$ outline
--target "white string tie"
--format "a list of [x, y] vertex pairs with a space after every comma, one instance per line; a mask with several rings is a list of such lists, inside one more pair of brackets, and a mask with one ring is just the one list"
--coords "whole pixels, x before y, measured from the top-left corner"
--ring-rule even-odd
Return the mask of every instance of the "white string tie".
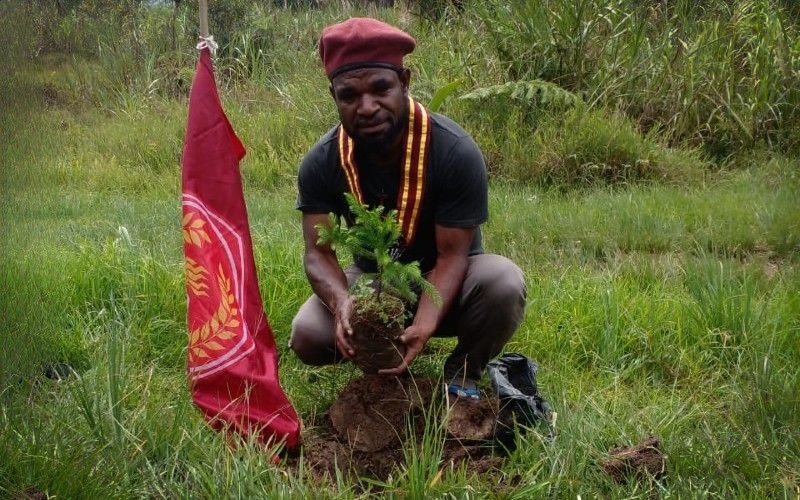
[[197, 44], [196, 49], [201, 50], [207, 48], [214, 54], [215, 54], [218, 47], [218, 43], [214, 40], [213, 35], [208, 35], [207, 37], [199, 36], [200, 41]]

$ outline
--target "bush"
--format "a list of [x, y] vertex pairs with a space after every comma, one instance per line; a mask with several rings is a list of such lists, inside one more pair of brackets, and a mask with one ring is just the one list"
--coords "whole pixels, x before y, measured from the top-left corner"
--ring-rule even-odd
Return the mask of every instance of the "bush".
[[678, 155], [648, 137], [642, 136], [630, 121], [624, 117], [595, 110], [587, 111], [581, 108], [576, 108], [568, 113], [562, 126], [546, 128], [541, 135], [541, 144], [548, 146], [541, 158], [541, 166], [544, 178], [555, 183], [586, 185], [601, 183], [613, 184], [651, 180], [685, 179], [698, 171], [697, 166], [702, 164], [697, 157], [684, 154]]
[[512, 82], [476, 89], [462, 96], [461, 100], [469, 103], [468, 118], [483, 124], [476, 135], [484, 146], [490, 172], [503, 177], [565, 187], [580, 187], [598, 184], [614, 184], [658, 180], [692, 180], [703, 174], [704, 163], [696, 152], [671, 150], [659, 142], [659, 130], [653, 129], [644, 136], [630, 119], [619, 113], [612, 113], [599, 109], [590, 109], [577, 95], [549, 82], [536, 80]]

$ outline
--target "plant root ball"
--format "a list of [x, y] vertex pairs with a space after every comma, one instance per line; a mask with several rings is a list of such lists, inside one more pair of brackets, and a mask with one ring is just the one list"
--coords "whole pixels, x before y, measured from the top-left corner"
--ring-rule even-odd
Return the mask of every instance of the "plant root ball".
[[380, 296], [380, 301], [373, 295], [366, 297], [359, 297], [355, 299], [350, 319], [350, 323], [353, 333], [350, 340], [355, 352], [352, 362], [367, 374], [376, 373], [381, 369], [394, 368], [401, 364], [405, 351], [405, 346], [398, 339], [404, 330], [404, 320], [405, 306], [401, 300], [385, 293]]

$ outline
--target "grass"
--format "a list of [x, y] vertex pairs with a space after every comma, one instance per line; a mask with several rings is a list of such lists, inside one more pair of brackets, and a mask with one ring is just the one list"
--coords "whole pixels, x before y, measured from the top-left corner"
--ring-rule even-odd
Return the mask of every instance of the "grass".
[[[750, 146], [726, 162], [710, 161], [703, 151], [638, 131], [628, 112], [611, 105], [590, 108], [588, 121], [546, 120], [534, 115], [506, 116], [507, 102], [484, 103], [480, 121], [473, 103], [450, 96], [441, 108], [470, 127], [486, 151], [497, 155], [490, 193], [491, 220], [485, 227], [486, 249], [512, 257], [526, 272], [529, 294], [527, 318], [508, 347], [538, 360], [541, 390], [558, 415], [554, 442], [527, 433], [497, 477], [472, 477], [435, 460], [441, 437], [434, 426], [422, 445], [435, 453], [405, 450], [414, 459], [382, 486], [343, 478], [318, 486], [307, 473], [271, 466], [268, 454], [253, 444], [232, 452], [192, 408], [184, 373], [186, 340], [181, 241], [179, 235], [179, 156], [185, 117], [185, 94], [161, 80], [147, 93], [156, 71], [148, 78], [137, 61], [112, 63], [93, 54], [55, 53], [29, 58], [35, 30], [7, 29], [1, 63], [12, 70], [0, 84], [0, 338], [0, 493], [9, 497], [31, 486], [60, 497], [362, 497], [379, 490], [388, 496], [643, 497], [656, 493], [666, 497], [795, 497], [800, 486], [800, 345], [798, 157], [789, 149]], [[226, 110], [250, 152], [242, 166], [261, 289], [279, 349], [283, 386], [306, 421], [325, 410], [355, 371], [351, 367], [305, 368], [285, 346], [293, 315], [310, 291], [302, 270], [299, 216], [294, 209], [294, 169], [303, 153], [336, 118], [313, 54], [313, 36], [337, 13], [330, 11], [289, 13], [269, 9], [256, 14], [257, 27], [269, 27], [271, 72], [251, 63], [245, 75], [221, 76]], [[431, 95], [450, 80], [483, 78], [501, 59], [488, 53], [487, 67], [476, 64], [492, 47], [473, 44], [468, 26], [482, 27], [480, 19], [466, 15], [451, 33], [444, 22], [414, 20], [399, 9], [385, 12], [388, 19], [407, 24], [423, 42], [414, 61], [416, 93]], [[586, 156], [574, 166], [605, 163], [614, 140], [626, 147], [628, 165], [642, 159], [679, 173], [618, 182], [548, 183], [522, 169], [565, 159], [569, 150]], [[668, 481], [616, 485], [603, 475], [596, 464], [612, 446], [634, 443], [652, 433], [661, 436], [668, 459]], [[435, 341], [417, 364], [419, 373], [435, 376], [453, 341]], [[191, 74], [192, 54], [153, 59], [153, 68], [168, 68], [172, 75]], [[43, 376], [47, 365], [71, 363], [78, 375], [58, 382]], [[19, 11], [4, 3], [3, 19], [26, 25]], [[608, 116], [620, 120], [616, 136], [601, 129]], [[439, 53], [428, 42], [458, 40]], [[506, 144], [485, 123], [504, 127]], [[239, 59], [257, 57], [243, 45]], [[548, 140], [526, 141], [526, 131]]]

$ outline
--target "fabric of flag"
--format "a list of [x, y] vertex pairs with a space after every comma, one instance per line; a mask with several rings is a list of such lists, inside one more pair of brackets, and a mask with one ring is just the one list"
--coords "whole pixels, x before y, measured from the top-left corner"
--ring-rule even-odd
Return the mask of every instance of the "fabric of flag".
[[215, 429], [233, 431], [245, 436], [255, 435], [264, 445], [284, 442], [288, 448], [299, 444], [300, 420], [279, 383], [276, 344], [264, 310], [258, 285], [239, 167], [245, 151], [223, 111], [217, 90], [209, 50], [201, 50], [189, 98], [188, 122], [182, 161], [182, 220], [188, 307], [187, 320], [189, 339], [187, 368], [194, 402]]

